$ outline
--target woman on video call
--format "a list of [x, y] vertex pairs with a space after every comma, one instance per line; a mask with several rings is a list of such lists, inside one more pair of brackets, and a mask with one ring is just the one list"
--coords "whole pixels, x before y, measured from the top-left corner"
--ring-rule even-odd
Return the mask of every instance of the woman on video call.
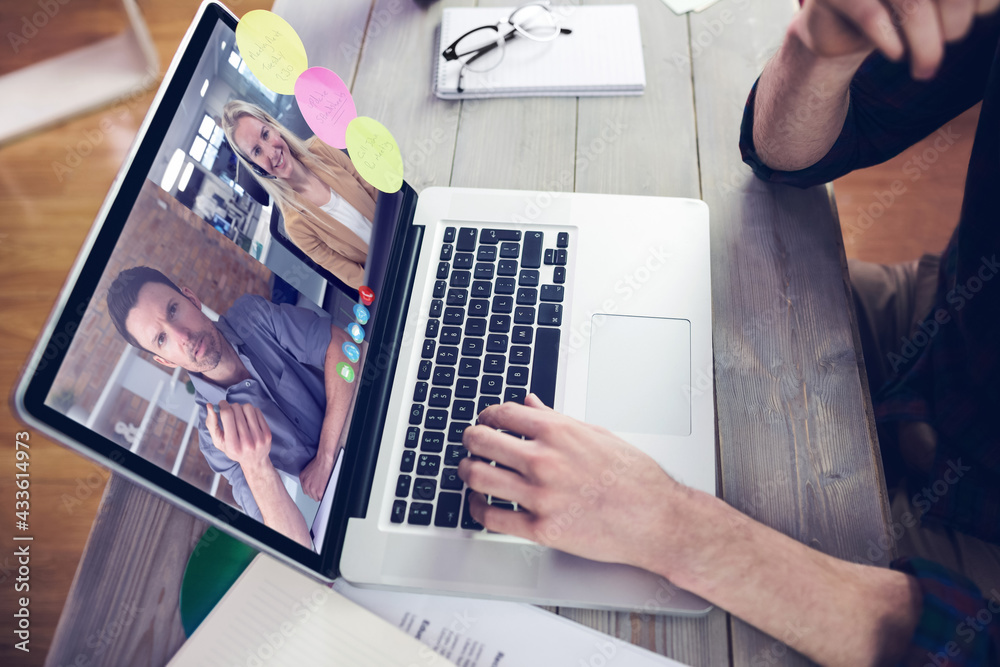
[[361, 178], [345, 153], [325, 144], [316, 137], [302, 141], [257, 105], [235, 99], [224, 106], [222, 117], [222, 126], [227, 139], [239, 158], [278, 205], [283, 217], [287, 236], [311, 259], [354, 289], [362, 284], [365, 262], [371, 237], [377, 190]]

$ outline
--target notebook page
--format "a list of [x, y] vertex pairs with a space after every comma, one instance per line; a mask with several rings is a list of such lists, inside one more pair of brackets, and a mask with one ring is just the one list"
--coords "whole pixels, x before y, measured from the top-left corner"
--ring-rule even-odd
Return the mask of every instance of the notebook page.
[[[569, 35], [560, 35], [549, 42], [538, 42], [518, 36], [506, 43], [503, 61], [494, 69], [484, 73], [466, 71], [463, 80], [466, 96], [489, 96], [531, 94], [614, 94], [641, 93], [645, 85], [645, 79], [638, 11], [634, 5], [588, 6], [563, 5], [553, 8], [560, 25], [574, 31]], [[441, 32], [441, 47], [451, 44], [457, 37], [478, 26], [494, 24], [510, 15], [514, 8], [446, 8], [443, 13]], [[456, 93], [460, 64], [438, 57], [437, 92], [443, 96]]]
[[297, 667], [312, 665], [355, 667], [396, 667], [403, 665], [426, 667], [442, 667], [453, 664], [395, 627], [325, 586], [267, 556], [258, 555], [208, 617], [168, 664], [177, 667], [214, 667], [228, 665], [257, 665]]

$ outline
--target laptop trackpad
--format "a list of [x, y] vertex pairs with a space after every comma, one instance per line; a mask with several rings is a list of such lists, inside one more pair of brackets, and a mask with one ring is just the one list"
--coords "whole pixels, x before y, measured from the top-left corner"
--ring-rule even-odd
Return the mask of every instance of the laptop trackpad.
[[641, 433], [687, 436], [691, 431], [690, 389], [690, 324], [689, 320], [596, 314], [592, 318], [592, 330], [586, 412], [586, 420], [619, 433]]

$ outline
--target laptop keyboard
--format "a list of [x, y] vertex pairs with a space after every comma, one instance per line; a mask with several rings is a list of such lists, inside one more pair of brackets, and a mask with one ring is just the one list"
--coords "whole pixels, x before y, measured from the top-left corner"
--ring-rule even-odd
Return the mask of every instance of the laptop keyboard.
[[[457, 474], [458, 463], [469, 454], [461, 443], [463, 432], [486, 407], [508, 400], [522, 403], [530, 391], [551, 407], [554, 397], [570, 233], [545, 234], [541, 231], [447, 227], [441, 245], [416, 381], [413, 391], [408, 426], [390, 518], [393, 523], [480, 531], [484, 528], [468, 514], [469, 491]], [[491, 504], [517, 510], [513, 503], [491, 497]]]

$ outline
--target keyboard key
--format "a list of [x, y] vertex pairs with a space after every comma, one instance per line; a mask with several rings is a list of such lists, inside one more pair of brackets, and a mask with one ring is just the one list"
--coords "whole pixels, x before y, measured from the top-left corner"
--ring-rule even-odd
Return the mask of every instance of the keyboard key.
[[426, 398], [428, 390], [428, 386], [427, 382], [421, 382], [417, 382], [414, 390], [413, 401], [416, 402], [423, 402]]
[[542, 232], [527, 232], [525, 235], [524, 245], [521, 260], [523, 267], [535, 269], [539, 268], [541, 264], [542, 252], [542, 247], [544, 236]]
[[479, 240], [481, 244], [496, 244], [502, 241], [519, 241], [521, 238], [521, 233], [519, 230], [499, 229], [481, 229]]
[[489, 299], [479, 298], [470, 300], [468, 309], [470, 317], [487, 317], [489, 313]]
[[483, 368], [484, 372], [499, 374], [504, 372], [506, 363], [506, 359], [503, 355], [495, 354], [490, 354], [485, 357]]
[[479, 399], [477, 409], [477, 414], [480, 413], [488, 407], [492, 405], [498, 405], [501, 401], [499, 397], [488, 396], [484, 396]]
[[555, 262], [555, 251], [551, 248], [545, 250], [544, 255], [544, 261], [545, 265], [553, 265]]
[[510, 296], [497, 296], [493, 298], [492, 307], [492, 311], [495, 313], [502, 313], [507, 314], [511, 313], [513, 309], [514, 301]]
[[428, 401], [428, 405], [435, 407], [448, 407], [451, 402], [451, 389], [444, 387], [435, 387], [430, 390]]
[[493, 315], [490, 319], [490, 324], [489, 328], [490, 332], [499, 333], [505, 333], [510, 330], [511, 322], [511, 317], [508, 315]]
[[519, 273], [518, 284], [523, 287], [535, 287], [539, 284], [540, 274], [538, 270], [530, 269], [522, 269]]
[[564, 288], [560, 285], [543, 285], [540, 290], [540, 299], [544, 302], [563, 302]]
[[459, 363], [458, 374], [461, 377], [478, 377], [480, 373], [481, 363], [480, 359], [473, 357], [463, 357]]
[[412, 426], [408, 428], [406, 438], [404, 443], [406, 448], [413, 448], [417, 446], [420, 436], [420, 427]]
[[473, 275], [474, 279], [479, 280], [491, 280], [494, 276], [494, 265], [489, 263], [477, 263], [474, 270]]
[[498, 334], [490, 334], [487, 339], [486, 352], [502, 353], [506, 352], [508, 343], [508, 338], [506, 335]]
[[431, 302], [430, 312], [429, 310], [429, 316], [433, 318], [438, 318], [441, 316], [444, 304], [442, 300], [436, 299]]
[[426, 326], [425, 331], [425, 336], [428, 338], [436, 338], [439, 329], [440, 323], [440, 319], [429, 319]]
[[554, 255], [554, 263], [558, 266], [566, 266], [568, 259], [568, 251], [564, 249], [556, 249]]
[[472, 298], [487, 299], [490, 297], [492, 289], [492, 284], [487, 281], [475, 281], [472, 286], [471, 294]]
[[[435, 511], [434, 525], [440, 527], [449, 527], [453, 528], [458, 526], [459, 520], [461, 514], [460, 510], [462, 496], [458, 493], [441, 493], [438, 499], [436, 513]], [[442, 482], [442, 488], [446, 488], [443, 481]], [[456, 488], [460, 490], [461, 486]]]
[[[445, 468], [441, 477], [441, 488], [451, 490], [460, 490], [463, 488], [464, 484], [459, 476], [456, 468]], [[441, 498], [446, 495], [452, 495], [450, 494], [441, 494]], [[439, 499], [439, 507], [440, 505], [440, 497]]]
[[449, 286], [455, 288], [463, 288], [468, 287], [471, 283], [472, 273], [469, 271], [455, 271], [450, 275]]
[[569, 236], [568, 232], [561, 232], [557, 234], [557, 248], [567, 248], [569, 244]]
[[538, 324], [542, 326], [560, 326], [562, 318], [562, 304], [543, 303], [539, 307], [539, 313]]
[[446, 279], [449, 277], [450, 269], [450, 263], [445, 261], [441, 261], [438, 266], [436, 276], [437, 279]]
[[513, 364], [528, 365], [530, 362], [531, 352], [531, 348], [526, 346], [512, 346], [510, 349], [510, 363]]
[[478, 391], [478, 379], [459, 378], [456, 385], [455, 394], [456, 398], [474, 398]]
[[419, 525], [428, 526], [431, 522], [433, 508], [432, 504], [415, 502], [411, 505], [407, 523], [414, 525]]
[[512, 333], [512, 342], [516, 344], [531, 344], [533, 336], [533, 331], [532, 327], [522, 326], [515, 326]]
[[447, 466], [457, 466], [461, 460], [468, 455], [468, 450], [466, 450], [464, 446], [458, 445], [448, 445], [445, 450], [443, 463]]
[[495, 262], [497, 255], [497, 248], [493, 246], [479, 246], [476, 256], [476, 260], [482, 262]]
[[460, 325], [463, 323], [465, 314], [463, 308], [459, 307], [449, 307], [444, 310], [443, 321], [445, 325]]
[[449, 244], [454, 242], [456, 235], [456, 227], [446, 227], [443, 237], [443, 242]]
[[553, 274], [553, 282], [560, 284], [565, 283], [566, 279], [566, 271], [565, 267], [555, 267]]
[[423, 452], [430, 452], [434, 453], [442, 451], [444, 444], [444, 433], [440, 431], [429, 431], [431, 432], [426, 432], [421, 440], [421, 445], [420, 450]]
[[523, 306], [515, 308], [513, 319], [514, 323], [519, 324], [533, 324], [535, 316], [535, 307]]
[[449, 306], [465, 306], [468, 300], [468, 290], [461, 288], [448, 289], [446, 300], [446, 304]]
[[527, 390], [523, 388], [509, 387], [504, 394], [504, 402], [515, 402], [523, 404], [527, 394]]
[[461, 524], [461, 528], [468, 530], [472, 530], [479, 531], [483, 530], [483, 526], [473, 519], [469, 510], [471, 489], [466, 489], [463, 503]]
[[423, 417], [424, 406], [420, 404], [414, 404], [411, 408], [409, 423], [412, 425], [419, 425]]
[[465, 329], [465, 335], [470, 336], [482, 336], [486, 335], [486, 325], [487, 323], [485, 319], [477, 317], [472, 317], [467, 321]]
[[459, 355], [459, 351], [458, 347], [446, 346], [442, 346], [438, 349], [437, 358], [437, 364], [446, 365], [453, 365], [457, 363]]
[[485, 395], [500, 395], [503, 388], [503, 377], [498, 375], [484, 375], [481, 380], [481, 392]]
[[455, 269], [472, 269], [474, 257], [472, 253], [456, 253], [453, 260], [453, 265]]
[[458, 229], [456, 240], [456, 248], [460, 251], [471, 251], [476, 248], [477, 230], [473, 228], [463, 228]]
[[471, 422], [476, 417], [475, 406], [473, 401], [456, 400], [452, 408], [451, 416], [452, 420], [467, 421]]
[[527, 386], [529, 381], [528, 368], [521, 366], [512, 366], [508, 368], [506, 379], [509, 385], [520, 386]]
[[553, 408], [559, 350], [560, 330], [555, 328], [540, 327], [536, 334], [536, 340], [534, 348], [534, 362], [532, 368], [530, 391], [538, 396], [545, 405]]
[[404, 473], [409, 473], [413, 471], [416, 454], [413, 450], [404, 450], [400, 466], [400, 471]]
[[429, 501], [433, 500], [437, 489], [437, 483], [436, 479], [418, 478], [413, 482], [413, 498], [416, 500], [425, 500]]
[[516, 260], [499, 260], [497, 267], [497, 276], [513, 276], [517, 275], [518, 265]]
[[452, 257], [454, 246], [449, 243], [445, 243], [442, 247], [440, 256], [440, 260], [445, 261], [450, 261]]
[[522, 288], [524, 287], [518, 289], [517, 293], [516, 302], [519, 305], [533, 305], [537, 302], [538, 292], [537, 288]]
[[460, 344], [462, 337], [462, 331], [460, 327], [448, 326], [443, 328], [441, 332], [440, 343], [443, 345], [456, 345]]
[[466, 356], [480, 356], [483, 354], [484, 344], [484, 340], [481, 338], [472, 337], [465, 339], [462, 345], [462, 354]]
[[429, 339], [424, 341], [421, 353], [421, 357], [424, 359], [431, 359], [434, 355], [436, 345], [435, 340]]
[[430, 360], [422, 360], [419, 365], [418, 370], [418, 380], [426, 380], [430, 378], [431, 372], [432, 364]]
[[499, 295], [510, 295], [514, 294], [516, 287], [516, 281], [512, 278], [497, 278], [495, 285], [495, 293]]
[[397, 484], [395, 493], [397, 498], [406, 498], [409, 494], [411, 479], [410, 475], [402, 474], [398, 477]]
[[514, 511], [514, 504], [509, 501], [498, 499], [492, 499], [489, 505], [503, 509]]
[[406, 500], [394, 500], [390, 519], [392, 523], [401, 523], [404, 521], [406, 510]]
[[499, 255], [501, 258], [512, 259], [518, 258], [520, 253], [520, 246], [518, 243], [506, 242], [501, 244]]
[[416, 471], [417, 475], [424, 475], [436, 477], [439, 474], [441, 457], [433, 454], [421, 454], [417, 461]]
[[448, 411], [439, 409], [429, 409], [427, 412], [424, 425], [426, 429], [443, 430], [446, 428]]
[[447, 282], [443, 280], [439, 280], [435, 282], [432, 295], [434, 299], [438, 299], [444, 297], [447, 287]]
[[432, 383], [437, 386], [450, 386], [454, 383], [455, 368], [445, 366], [443, 367], [437, 367], [434, 369]]
[[464, 430], [470, 426], [470, 423], [454, 422], [449, 426], [448, 435], [448, 442], [453, 443], [461, 443]]

